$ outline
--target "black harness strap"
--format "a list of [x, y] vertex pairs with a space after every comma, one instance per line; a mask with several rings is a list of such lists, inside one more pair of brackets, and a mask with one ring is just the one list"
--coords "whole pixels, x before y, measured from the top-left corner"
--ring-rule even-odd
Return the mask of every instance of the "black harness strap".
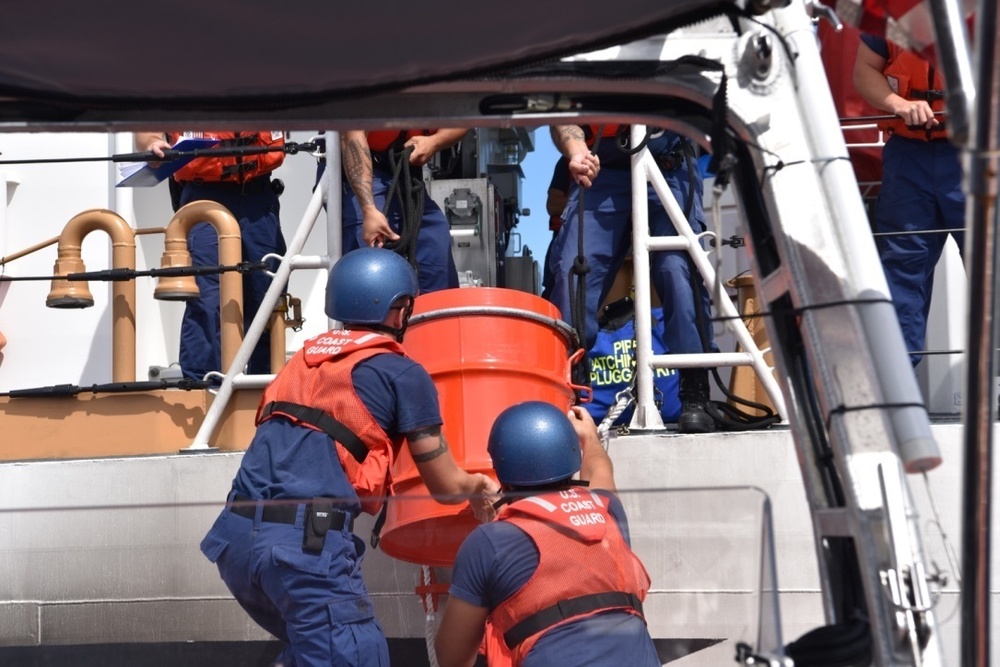
[[246, 173], [257, 169], [258, 165], [258, 160], [243, 161], [242, 157], [237, 157], [237, 161], [235, 164], [223, 166], [221, 171], [221, 175], [223, 179], [236, 178], [241, 178]]
[[281, 401], [274, 401], [267, 404], [261, 412], [261, 422], [275, 412], [291, 416], [304, 423], [315, 427], [324, 432], [350, 452], [354, 459], [359, 463], [364, 463], [369, 451], [357, 435], [346, 426], [322, 410], [294, 403]]
[[537, 612], [518, 623], [504, 634], [504, 641], [508, 648], [512, 649], [533, 635], [546, 629], [566, 619], [604, 609], [631, 608], [644, 618], [643, 614], [642, 603], [636, 595], [622, 592], [603, 592], [564, 600]]
[[243, 135], [238, 133], [236, 137], [220, 140], [216, 147], [239, 147], [252, 145], [256, 142], [257, 138], [256, 134]]
[[914, 99], [923, 100], [929, 102], [940, 101], [945, 99], [945, 94], [943, 90], [933, 89], [923, 90], [915, 89], [911, 89], [909, 95], [910, 99]]
[[373, 549], [377, 549], [381, 538], [381, 531], [386, 521], [388, 503], [383, 503], [381, 510], [377, 516], [373, 526], [370, 538], [370, 544]]

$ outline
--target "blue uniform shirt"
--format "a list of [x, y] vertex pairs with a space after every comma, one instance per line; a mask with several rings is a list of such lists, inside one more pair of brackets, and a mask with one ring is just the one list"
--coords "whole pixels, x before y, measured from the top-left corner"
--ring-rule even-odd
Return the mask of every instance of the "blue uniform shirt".
[[865, 33], [862, 33], [860, 38], [866, 46], [879, 55], [886, 59], [889, 59], [889, 52], [888, 45], [885, 38]]
[[[472, 605], [492, 610], [525, 585], [538, 567], [539, 555], [534, 542], [519, 528], [508, 522], [498, 521], [478, 526], [464, 541], [457, 554], [449, 594]], [[616, 667], [628, 666], [662, 665], [643, 620], [631, 613], [603, 613], [565, 624], [547, 632], [537, 642], [523, 661], [522, 667], [535, 667], [557, 665], [582, 665]], [[630, 544], [627, 520], [621, 501], [616, 496], [605, 491], [595, 490], [604, 499], [626, 542]]]

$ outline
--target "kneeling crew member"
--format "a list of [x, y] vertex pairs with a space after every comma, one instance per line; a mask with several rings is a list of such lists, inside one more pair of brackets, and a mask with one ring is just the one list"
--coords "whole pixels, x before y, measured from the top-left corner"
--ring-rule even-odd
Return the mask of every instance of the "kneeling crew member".
[[[493, 424], [487, 447], [507, 502], [494, 522], [479, 526], [465, 540], [456, 557], [449, 597], [435, 645], [440, 667], [467, 667], [473, 664], [485, 634], [485, 653], [489, 664], [531, 667], [569, 665], [653, 667], [661, 665], [642, 615], [642, 602], [651, 583], [646, 570], [630, 548], [627, 519], [615, 491], [612, 465], [599, 440], [594, 421], [582, 407], [574, 406], [568, 416], [551, 404], [531, 400], [506, 409]], [[579, 471], [580, 481], [571, 479]]]

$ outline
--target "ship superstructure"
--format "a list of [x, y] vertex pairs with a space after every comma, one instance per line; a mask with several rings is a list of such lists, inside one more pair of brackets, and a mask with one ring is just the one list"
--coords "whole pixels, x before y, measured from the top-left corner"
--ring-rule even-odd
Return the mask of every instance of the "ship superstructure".
[[[227, 103], [205, 97], [214, 69], [185, 88], [166, 75], [146, 91], [157, 104], [82, 79], [80, 97], [13, 95], [34, 102], [3, 106], [2, 159], [95, 155], [105, 162], [3, 165], [8, 200], [1, 220], [5, 277], [60, 276], [56, 280], [3, 282], [0, 295], [2, 413], [0, 547], [14, 565], [0, 592], [6, 622], [0, 654], [12, 659], [99, 661], [112, 657], [149, 664], [266, 664], [274, 643], [240, 611], [196, 546], [218, 509], [250, 435], [257, 397], [269, 378], [241, 372], [256, 334], [271, 323], [283, 331], [284, 354], [329, 325], [322, 313], [324, 272], [339, 253], [339, 173], [330, 169], [314, 190], [314, 159], [291, 160], [279, 175], [288, 185], [282, 211], [290, 248], [275, 276], [294, 296], [273, 293], [270, 310], [229, 342], [218, 388], [184, 391], [170, 386], [179, 306], [156, 301], [153, 276], [175, 220], [162, 189], [121, 189], [113, 156], [131, 152], [131, 131], [221, 122], [285, 127], [304, 144], [325, 136], [326, 159], [336, 163], [336, 132], [354, 128], [461, 125], [476, 129], [460, 153], [428, 174], [429, 194], [446, 209], [466, 294], [485, 287], [537, 292], [537, 258], [513, 253], [509, 243], [520, 213], [519, 161], [545, 126], [563, 121], [631, 123], [635, 146], [648, 126], [687, 135], [714, 164], [704, 200], [711, 231], [703, 241], [682, 232], [677, 242], [648, 237], [637, 212], [633, 248], [636, 314], [635, 411], [628, 428], [606, 433], [638, 550], [654, 577], [647, 618], [665, 663], [714, 664], [734, 658], [789, 665], [788, 642], [826, 624], [878, 666], [959, 663], [958, 588], [950, 544], [936, 533], [958, 533], [962, 424], [933, 424], [906, 354], [819, 56], [810, 3], [687, 3], [633, 8], [648, 19], [640, 26], [619, 16], [594, 29], [583, 14], [568, 44], [551, 32], [514, 57], [489, 38], [465, 67], [431, 48], [419, 74], [373, 58], [349, 73], [307, 80], [282, 106], [274, 96], [233, 93]], [[682, 437], [659, 417], [652, 380], [656, 370], [687, 364], [751, 370], [782, 423], [765, 430]], [[651, 354], [647, 255], [676, 243], [685, 248], [712, 291], [721, 352], [712, 358]], [[366, 577], [399, 664], [434, 664], [427, 647], [448, 567], [416, 556], [405, 562], [375, 550], [366, 561]], [[31, 313], [74, 273], [108, 268], [147, 272], [128, 283], [88, 281], [94, 308]], [[670, 212], [672, 199], [640, 150], [631, 159], [636, 190], [650, 182]], [[945, 490], [944, 521], [927, 530], [938, 510], [912, 482], [924, 476]], [[757, 312], [747, 314], [727, 280], [747, 272]], [[571, 357], [578, 345], [572, 333], [552, 317], [542, 323]], [[524, 319], [527, 309], [444, 315]], [[134, 393], [114, 384], [167, 381], [166, 385]], [[282, 72], [303, 63], [284, 53], [272, 65]], [[61, 267], [49, 246], [21, 253], [56, 236]], [[973, 596], [990, 582], [972, 578]], [[965, 399], [993, 403], [971, 390]]]

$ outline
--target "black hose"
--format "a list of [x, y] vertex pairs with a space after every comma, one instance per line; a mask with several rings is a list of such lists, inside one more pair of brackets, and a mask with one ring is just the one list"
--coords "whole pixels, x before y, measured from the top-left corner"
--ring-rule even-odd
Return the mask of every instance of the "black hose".
[[422, 179], [411, 173], [409, 159], [414, 147], [410, 146], [398, 151], [388, 151], [392, 177], [385, 199], [382, 212], [387, 218], [394, 196], [400, 207], [400, 220], [399, 239], [385, 243], [384, 247], [393, 250], [407, 259], [419, 275], [419, 268], [416, 259], [416, 251], [417, 241], [422, 221], [426, 190]]

